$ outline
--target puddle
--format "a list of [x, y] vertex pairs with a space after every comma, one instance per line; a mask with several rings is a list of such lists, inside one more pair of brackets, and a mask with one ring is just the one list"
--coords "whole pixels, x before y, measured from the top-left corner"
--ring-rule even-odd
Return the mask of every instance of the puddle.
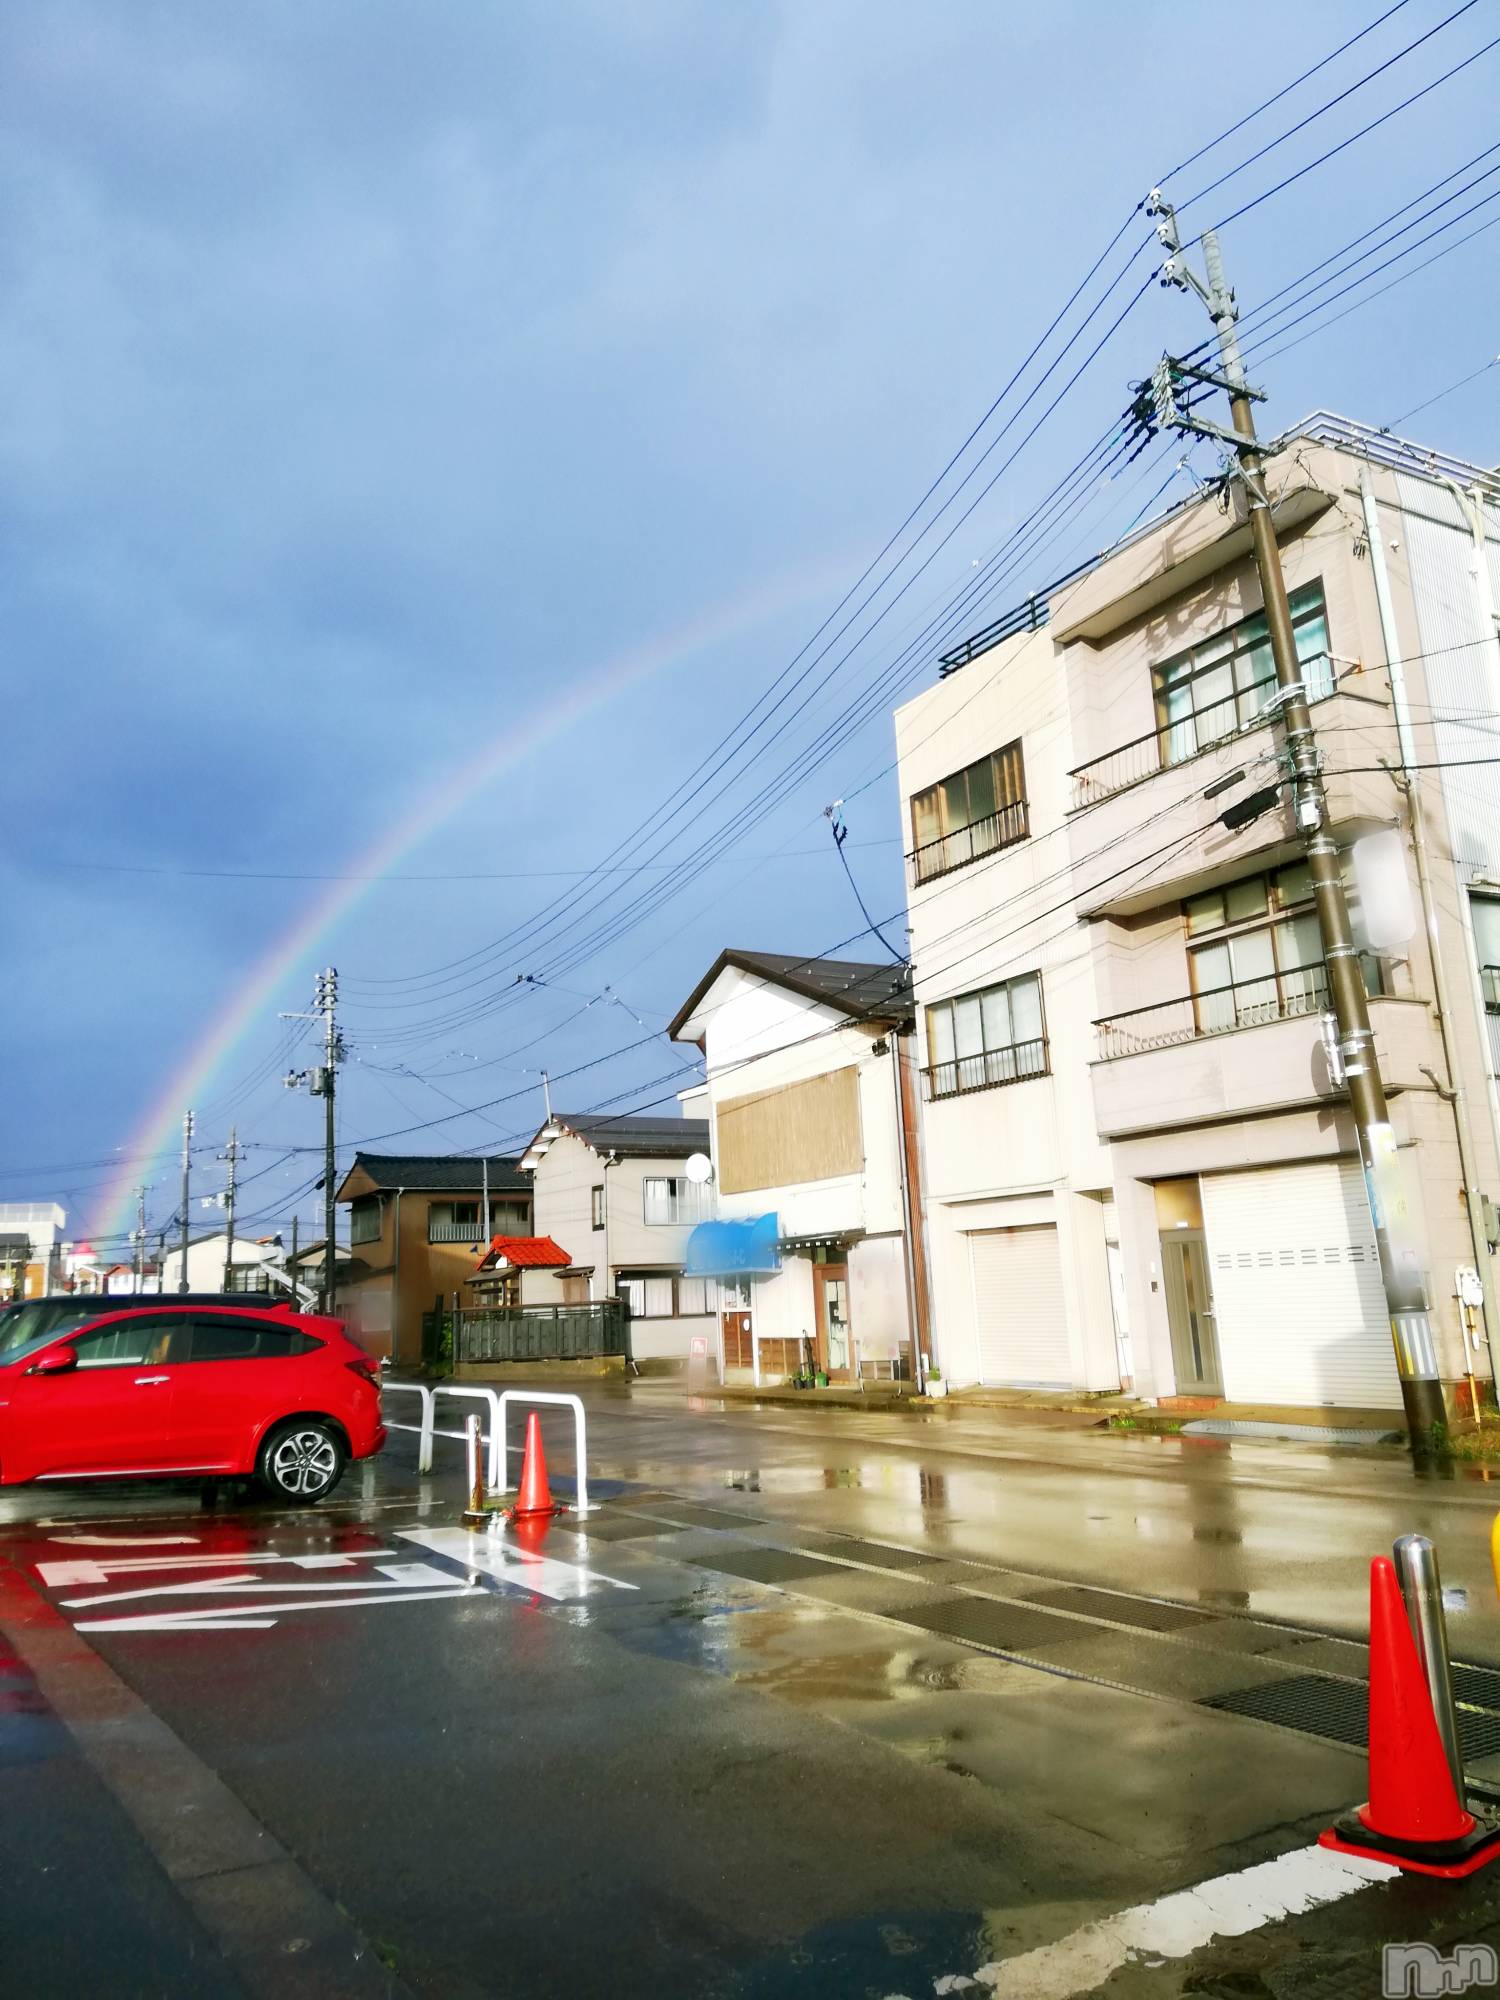
[[975, 1912], [901, 1909], [856, 1919], [823, 1923], [732, 1972], [726, 1993], [739, 2000], [824, 2000], [830, 1993], [877, 1996], [946, 1992], [955, 1968], [979, 1967], [995, 1955], [995, 1936], [988, 1922]]

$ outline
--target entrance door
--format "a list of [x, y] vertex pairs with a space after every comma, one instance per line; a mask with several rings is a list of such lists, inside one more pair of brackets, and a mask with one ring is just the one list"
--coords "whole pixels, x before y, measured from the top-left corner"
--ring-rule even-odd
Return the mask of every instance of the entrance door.
[[1219, 1395], [1223, 1390], [1212, 1292], [1204, 1234], [1198, 1229], [1175, 1229], [1159, 1238], [1177, 1392], [1181, 1394]]
[[854, 1352], [849, 1317], [847, 1265], [821, 1264], [814, 1267], [814, 1275], [819, 1359], [831, 1382], [854, 1380]]

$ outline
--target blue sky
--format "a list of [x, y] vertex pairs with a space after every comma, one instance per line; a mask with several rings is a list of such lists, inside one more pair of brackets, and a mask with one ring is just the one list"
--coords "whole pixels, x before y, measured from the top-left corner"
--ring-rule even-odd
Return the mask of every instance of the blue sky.
[[[94, 1219], [105, 1169], [258, 960], [343, 873], [483, 745], [524, 727], [616, 656], [660, 646], [668, 664], [591, 707], [458, 810], [398, 865], [410, 877], [374, 886], [269, 1004], [199, 1106], [206, 1144], [236, 1119], [268, 1227], [314, 1172], [319, 1109], [279, 1087], [280, 1009], [307, 1005], [318, 961], [339, 965], [352, 1048], [339, 1122], [348, 1143], [516, 1090], [515, 1103], [388, 1141], [390, 1151], [493, 1146], [540, 1118], [536, 1065], [561, 1072], [643, 1037], [606, 987], [656, 1029], [723, 945], [824, 950], [862, 924], [819, 813], [890, 760], [888, 703], [675, 900], [541, 989], [512, 982], [551, 963], [545, 932], [494, 952], [486, 1016], [445, 1027], [444, 985], [413, 979], [521, 926], [664, 799], [807, 639], [902, 519], [1151, 180], [1372, 19], [1376, 5], [1262, 5], [1252, 51], [1231, 16], [1175, 5], [611, 4], [13, 0], [0, 17], [0, 363], [10, 390], [0, 428], [0, 566], [11, 671], [0, 871], [7, 920], [0, 1198], [61, 1199], [79, 1229]], [[1494, 236], [1484, 236], [1263, 368], [1269, 430], [1321, 405], [1387, 423], [1500, 351]], [[1490, 143], [1499, 50], [1226, 231], [1225, 252], [1246, 309]], [[828, 696], [852, 700], [893, 655], [883, 635], [955, 589], [1122, 409], [1129, 379], [1206, 331], [1196, 306], [1155, 288]], [[1186, 214], [1212, 222], [1489, 39], [1489, 0]], [[1412, 0], [1356, 48], [1175, 182], [1181, 200], [1454, 10]], [[889, 775], [853, 801], [849, 855], [877, 917], [901, 907], [900, 811]], [[1414, 435], [1488, 464], [1500, 459], [1499, 368], [1414, 419]], [[661, 1096], [674, 1056], [661, 1042], [624, 1052], [558, 1089], [560, 1105]], [[1084, 552], [1151, 495], [1135, 465], [1009, 595]], [[737, 787], [731, 776], [675, 823], [680, 858], [776, 768], [771, 754]], [[175, 1171], [141, 1161], [155, 1220], [175, 1206]], [[780, 757], [803, 746], [820, 720], [793, 703]], [[712, 642], [673, 653], [670, 635], [702, 626]]]

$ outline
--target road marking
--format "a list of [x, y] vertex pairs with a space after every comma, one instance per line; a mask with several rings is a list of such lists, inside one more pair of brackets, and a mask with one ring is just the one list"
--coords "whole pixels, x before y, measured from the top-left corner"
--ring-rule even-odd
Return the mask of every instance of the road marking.
[[191, 1535], [118, 1535], [83, 1533], [72, 1533], [64, 1535], [53, 1535], [49, 1539], [64, 1544], [93, 1546], [196, 1545], [202, 1538]]
[[507, 1584], [566, 1603], [594, 1595], [600, 1586], [634, 1591], [639, 1587], [602, 1574], [583, 1564], [568, 1563], [529, 1552], [486, 1530], [472, 1531], [460, 1527], [398, 1531], [398, 1538], [419, 1544], [468, 1568]]
[[285, 1563], [307, 1570], [350, 1568], [372, 1556], [398, 1554], [393, 1548], [346, 1554], [291, 1555], [271, 1552], [261, 1554], [237, 1553], [107, 1559], [80, 1558], [64, 1562], [36, 1563], [36, 1572], [47, 1587], [62, 1588], [108, 1582], [112, 1576], [135, 1572]]
[[221, 1604], [200, 1609], [75, 1621], [75, 1631], [182, 1631], [268, 1629], [276, 1624], [278, 1615], [301, 1611], [451, 1600], [482, 1594], [476, 1586], [457, 1584], [443, 1589], [421, 1590], [387, 1587], [386, 1594], [299, 1600], [255, 1607], [256, 1616], [237, 1616]]
[[971, 1975], [947, 1975], [935, 1982], [938, 1994], [953, 1994], [980, 1984], [1004, 1993], [1006, 2000], [1066, 2000], [1094, 1990], [1119, 1969], [1142, 1958], [1149, 1963], [1184, 1958], [1219, 1936], [1236, 1936], [1331, 1903], [1400, 1873], [1389, 1864], [1334, 1853], [1315, 1845], [1131, 1908], [1084, 1926], [1055, 1943], [1006, 1960], [986, 1964]]
[[376, 1571], [388, 1581], [377, 1585], [367, 1579], [346, 1583], [296, 1583], [279, 1579], [268, 1581], [251, 1573], [154, 1585], [86, 1597], [61, 1600], [65, 1609], [85, 1609], [154, 1597], [176, 1595], [217, 1595], [331, 1591], [348, 1594], [372, 1590], [407, 1590], [434, 1583], [451, 1588], [458, 1582], [449, 1572], [427, 1563], [376, 1564]]

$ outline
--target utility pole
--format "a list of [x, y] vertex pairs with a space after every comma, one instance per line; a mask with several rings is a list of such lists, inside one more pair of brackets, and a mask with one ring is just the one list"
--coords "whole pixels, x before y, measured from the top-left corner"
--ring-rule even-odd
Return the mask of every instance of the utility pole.
[[336, 1280], [334, 1265], [336, 1151], [335, 1094], [336, 1069], [345, 1058], [345, 1046], [336, 1024], [337, 970], [329, 966], [317, 976], [314, 1011], [310, 1013], [288, 1014], [282, 1018], [320, 1020], [324, 1028], [323, 1064], [309, 1070], [289, 1073], [283, 1081], [288, 1088], [306, 1087], [313, 1096], [321, 1096], [325, 1103], [325, 1139], [324, 1196], [325, 1239], [320, 1305], [325, 1314], [333, 1311]]
[[166, 1248], [167, 1234], [165, 1229], [160, 1229], [158, 1233], [158, 1279], [157, 1290], [158, 1294], [165, 1291], [166, 1275]]
[[488, 1155], [481, 1158], [482, 1178], [482, 1206], [481, 1210], [482, 1238], [486, 1252], [491, 1241], [490, 1220], [490, 1206], [488, 1172]]
[[188, 1278], [188, 1258], [190, 1219], [190, 1179], [191, 1145], [194, 1128], [193, 1110], [188, 1109], [184, 1115], [181, 1172], [181, 1214], [180, 1218], [181, 1258], [178, 1291], [185, 1292], [189, 1289]]
[[[1149, 386], [1160, 426], [1213, 438], [1233, 453], [1244, 488], [1277, 681], [1277, 701], [1285, 733], [1294, 818], [1312, 880], [1337, 1033], [1336, 1046], [1358, 1139], [1407, 1424], [1414, 1453], [1430, 1449], [1435, 1430], [1447, 1423], [1428, 1302], [1370, 1024], [1366, 993], [1350, 920], [1337, 846], [1329, 830], [1326, 796], [1251, 405], [1265, 397], [1246, 383], [1236, 332], [1238, 307], [1225, 279], [1216, 231], [1202, 232], [1206, 284], [1183, 256], [1173, 208], [1155, 188], [1146, 202], [1168, 255], [1161, 272], [1162, 283], [1195, 293], [1208, 311], [1218, 337], [1222, 373], [1163, 356]], [[1195, 387], [1221, 388], [1229, 397], [1232, 432], [1203, 420], [1177, 401], [1178, 391]]]
[[295, 1212], [292, 1218], [290, 1235], [291, 1243], [289, 1270], [291, 1281], [291, 1304], [294, 1311], [301, 1311], [300, 1295], [297, 1288], [298, 1279], [299, 1218]]
[[141, 1185], [136, 1188], [137, 1204], [137, 1227], [134, 1233], [133, 1288], [137, 1295], [143, 1292], [146, 1254], [146, 1187]]
[[544, 1098], [545, 1121], [550, 1125], [552, 1118], [552, 1107], [550, 1093], [550, 1079], [547, 1069], [541, 1069], [540, 1074]]
[[237, 1138], [237, 1130], [232, 1126], [226, 1153], [220, 1157], [227, 1163], [227, 1178], [224, 1199], [226, 1214], [226, 1247], [223, 1286], [225, 1292], [233, 1291], [235, 1223], [237, 1180], [237, 1163], [241, 1150]]

